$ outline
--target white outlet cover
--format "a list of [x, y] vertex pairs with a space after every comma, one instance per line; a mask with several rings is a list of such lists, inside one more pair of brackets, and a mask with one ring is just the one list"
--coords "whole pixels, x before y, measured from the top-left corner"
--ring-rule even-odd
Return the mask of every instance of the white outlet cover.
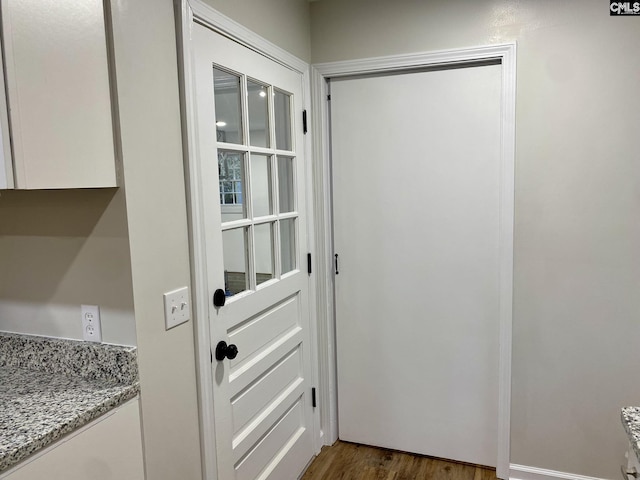
[[164, 300], [165, 320], [166, 329], [168, 330], [176, 326], [186, 322], [190, 319], [190, 300], [188, 287], [184, 287], [168, 292], [163, 295]]
[[81, 305], [81, 316], [83, 336], [84, 340], [98, 343], [102, 342], [101, 324], [99, 306], [93, 305]]

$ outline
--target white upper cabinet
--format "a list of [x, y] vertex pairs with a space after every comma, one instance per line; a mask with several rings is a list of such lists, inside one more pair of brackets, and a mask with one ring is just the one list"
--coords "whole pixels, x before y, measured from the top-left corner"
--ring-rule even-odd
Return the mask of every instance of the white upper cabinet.
[[[8, 114], [13, 151], [13, 175], [16, 189], [44, 189], [110, 187], [117, 186], [110, 84], [104, 9], [102, 0], [2, 0], [1, 6]], [[7, 167], [0, 176], [0, 189], [4, 177], [8, 181], [6, 187], [11, 188], [11, 173]], [[5, 153], [5, 166], [10, 164]], [[7, 143], [8, 138], [3, 135], [3, 144]]]

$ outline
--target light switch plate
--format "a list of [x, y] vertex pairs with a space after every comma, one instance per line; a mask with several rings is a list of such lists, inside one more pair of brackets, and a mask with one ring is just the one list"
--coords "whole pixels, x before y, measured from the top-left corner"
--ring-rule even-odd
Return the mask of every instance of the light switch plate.
[[81, 314], [83, 334], [83, 340], [100, 343], [102, 340], [100, 315], [99, 306], [93, 305], [81, 305]]
[[190, 318], [190, 300], [188, 286], [165, 293], [163, 296], [164, 300], [165, 318], [166, 329], [168, 330], [189, 320]]

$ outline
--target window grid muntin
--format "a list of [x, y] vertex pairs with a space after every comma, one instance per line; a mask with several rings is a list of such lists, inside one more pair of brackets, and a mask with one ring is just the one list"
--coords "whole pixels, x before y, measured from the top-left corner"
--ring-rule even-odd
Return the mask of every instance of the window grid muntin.
[[[248, 250], [247, 255], [249, 281], [247, 290], [231, 297], [230, 300], [234, 299], [272, 284], [282, 278], [280, 220], [294, 219], [294, 268], [285, 274], [286, 278], [299, 270], [299, 232], [297, 158], [295, 152], [296, 135], [294, 134], [296, 126], [293, 93], [224, 67], [214, 64], [214, 68], [240, 76], [241, 106], [242, 144], [229, 143], [216, 139], [216, 146], [218, 151], [236, 152], [242, 154], [245, 170], [245, 176], [243, 201], [246, 218], [239, 220], [221, 223], [221, 231], [243, 227], [247, 229]], [[267, 87], [268, 113], [269, 147], [250, 146], [250, 141], [247, 79]], [[271, 168], [272, 213], [267, 216], [255, 217], [253, 211], [253, 202], [251, 186], [252, 176], [250, 159], [252, 154], [268, 155]], [[273, 247], [272, 253], [274, 267], [273, 278], [257, 286], [255, 239], [254, 226], [272, 222]], [[274, 95], [276, 90], [288, 96], [289, 102], [289, 130], [291, 150], [278, 149], [276, 143]], [[279, 178], [277, 160], [279, 156], [291, 159], [293, 172], [293, 192], [294, 211], [284, 213], [280, 213], [279, 196]]]

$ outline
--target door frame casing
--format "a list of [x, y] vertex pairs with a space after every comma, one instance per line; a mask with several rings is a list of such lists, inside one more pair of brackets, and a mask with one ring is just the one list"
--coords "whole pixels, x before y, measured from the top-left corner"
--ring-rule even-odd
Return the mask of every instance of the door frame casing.
[[515, 168], [516, 42], [503, 44], [421, 53], [389, 56], [316, 64], [311, 65], [313, 165], [314, 191], [314, 219], [316, 227], [315, 245], [322, 261], [317, 262], [317, 302], [320, 405], [325, 444], [333, 444], [338, 438], [336, 341], [333, 260], [333, 228], [331, 186], [331, 165], [329, 79], [364, 74], [379, 74], [433, 67], [500, 60], [502, 85], [501, 93], [500, 198], [500, 280], [498, 434], [497, 477], [509, 479], [512, 341], [513, 297], [513, 257]]
[[[289, 53], [209, 6], [201, 0], [174, 0], [175, 5], [181, 99], [181, 114], [183, 121], [183, 141], [186, 191], [188, 206], [192, 292], [192, 316], [194, 324], [194, 332], [203, 478], [209, 480], [217, 480], [216, 439], [213, 405], [212, 352], [208, 311], [211, 299], [207, 288], [205, 235], [204, 228], [204, 206], [202, 200], [203, 185], [198, 162], [199, 151], [196, 126], [195, 89], [194, 65], [192, 61], [191, 26], [197, 22], [226, 37], [300, 74], [302, 78], [302, 109], [307, 110], [310, 96], [309, 64]], [[309, 320], [311, 359], [311, 385], [317, 385], [318, 371], [316, 325], [316, 297], [315, 293], [316, 273], [309, 277]], [[304, 180], [307, 199], [308, 248], [313, 254], [315, 236], [310, 194], [313, 184], [309, 167]], [[316, 454], [323, 444], [320, 430], [320, 409], [314, 409], [312, 432]], [[311, 161], [311, 144], [310, 135], [305, 135], [302, 153], [308, 165]]]

